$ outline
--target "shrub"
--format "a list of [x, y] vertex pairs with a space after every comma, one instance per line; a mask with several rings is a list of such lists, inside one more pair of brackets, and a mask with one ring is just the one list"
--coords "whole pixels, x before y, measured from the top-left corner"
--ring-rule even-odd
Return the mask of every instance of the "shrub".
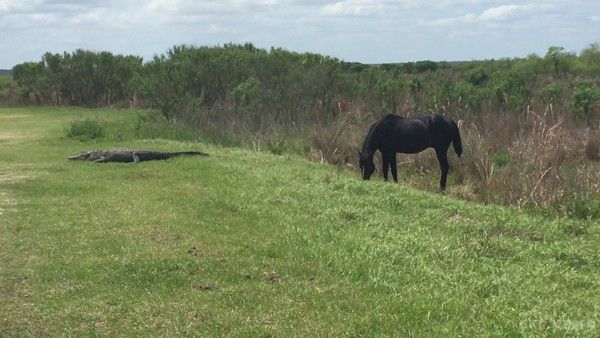
[[414, 63], [414, 68], [418, 73], [422, 73], [428, 71], [436, 71], [437, 67], [437, 63], [433, 61], [427, 60], [423, 60], [425, 61], [418, 61]]
[[230, 98], [234, 100], [237, 105], [241, 106], [249, 104], [253, 100], [257, 97], [260, 91], [260, 81], [253, 77], [251, 77], [246, 80], [242, 82], [234, 88], [229, 94]]
[[468, 82], [475, 86], [479, 86], [483, 84], [488, 80], [489, 76], [485, 70], [485, 69], [481, 67], [476, 67], [478, 68], [473, 69], [468, 73], [467, 78]]
[[596, 76], [600, 74], [600, 43], [594, 43], [586, 48], [581, 52], [576, 64], [575, 67], [579, 72], [586, 73], [590, 75]]
[[600, 200], [595, 198], [584, 198], [580, 197], [573, 200], [568, 206], [567, 210], [567, 214], [571, 217], [581, 219], [600, 219]]
[[589, 116], [592, 112], [594, 107], [595, 102], [600, 99], [600, 88], [596, 88], [592, 87], [588, 84], [580, 84], [574, 90], [572, 98], [570, 102], [571, 113], [574, 117], [579, 118], [585, 118]]
[[505, 152], [501, 152], [499, 153], [493, 154], [490, 159], [491, 159], [492, 163], [498, 167], [499, 168], [505, 167], [510, 161], [511, 157], [509, 153]]
[[75, 139], [81, 141], [85, 141], [89, 140], [103, 137], [105, 135], [103, 128], [100, 123], [94, 120], [88, 119], [73, 121], [67, 131], [67, 136], [72, 139]]
[[529, 100], [531, 96], [531, 89], [532, 80], [524, 74], [512, 72], [500, 75], [496, 79], [493, 87], [494, 89], [497, 102], [506, 109], [514, 113], [523, 112], [529, 103]]
[[551, 83], [542, 89], [539, 94], [545, 103], [554, 102], [556, 102], [563, 95], [563, 91], [561, 87], [557, 84], [555, 83]]
[[549, 68], [553, 69], [556, 75], [568, 73], [571, 69], [573, 61], [576, 57], [574, 53], [569, 52], [565, 52], [564, 48], [556, 46], [550, 46], [544, 58]]
[[0, 75], [0, 105], [16, 105], [19, 103], [20, 93], [20, 89], [16, 83], [8, 76]]

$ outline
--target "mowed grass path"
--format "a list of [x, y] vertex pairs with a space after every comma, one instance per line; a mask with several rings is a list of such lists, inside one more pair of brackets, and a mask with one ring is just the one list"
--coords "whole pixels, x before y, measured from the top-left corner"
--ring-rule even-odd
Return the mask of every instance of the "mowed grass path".
[[[393, 335], [407, 336], [490, 335], [596, 335], [600, 330], [600, 283], [599, 224], [562, 219], [548, 220], [508, 208], [482, 206], [379, 181], [363, 182], [354, 174], [298, 158], [165, 140], [116, 141], [115, 137], [86, 144], [65, 139], [64, 128], [74, 119], [92, 116], [116, 125], [134, 120], [133, 111], [40, 108], [36, 109], [6, 109], [0, 110], [0, 336], [114, 335], [288, 336]], [[199, 149], [211, 153], [209, 158], [183, 158], [134, 164], [97, 164], [66, 161], [66, 156], [84, 149], [114, 146], [131, 146], [165, 150]]]

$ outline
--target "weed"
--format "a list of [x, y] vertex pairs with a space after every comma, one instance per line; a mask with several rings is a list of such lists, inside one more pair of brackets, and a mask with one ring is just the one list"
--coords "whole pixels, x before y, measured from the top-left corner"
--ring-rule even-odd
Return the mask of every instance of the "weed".
[[588, 160], [593, 161], [600, 161], [600, 129], [590, 132], [590, 135], [586, 143], [585, 148], [585, 154]]
[[490, 159], [494, 164], [495, 165], [499, 168], [505, 167], [510, 161], [511, 157], [509, 153], [505, 152], [501, 152], [499, 153], [493, 154]]
[[571, 217], [579, 219], [600, 219], [600, 199], [591, 197], [577, 197], [569, 203], [567, 207], [567, 214]]
[[98, 121], [87, 118], [82, 120], [78, 120], [71, 123], [66, 133], [68, 138], [75, 139], [81, 141], [86, 141], [94, 139], [101, 138], [105, 136], [104, 128]]

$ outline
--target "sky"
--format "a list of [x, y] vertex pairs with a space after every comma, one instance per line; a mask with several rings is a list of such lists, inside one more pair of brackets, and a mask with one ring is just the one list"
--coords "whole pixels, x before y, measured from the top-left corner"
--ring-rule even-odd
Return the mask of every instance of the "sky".
[[208, 0], [202, 1], [180, 0], [95, 0], [87, 1], [65, 0], [0, 0], [0, 68], [8, 68], [25, 61], [39, 61], [45, 51], [60, 53], [80, 48], [141, 56], [147, 60], [177, 44], [214, 45], [250, 42], [261, 48], [279, 47], [296, 52], [317, 52], [352, 62], [372, 63], [403, 62], [422, 60], [450, 61], [488, 59], [506, 57], [523, 57], [532, 53], [544, 55], [549, 46], [562, 46], [568, 51], [579, 51], [594, 42], [600, 42], [600, 0], [503, 1], [497, 0], [345, 0], [335, 1], [313, 0]]

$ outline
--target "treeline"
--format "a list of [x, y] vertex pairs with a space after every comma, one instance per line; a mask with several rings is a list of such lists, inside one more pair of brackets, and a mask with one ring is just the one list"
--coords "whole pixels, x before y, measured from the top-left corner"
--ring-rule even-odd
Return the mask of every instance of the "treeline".
[[12, 76], [21, 89], [22, 99], [31, 104], [46, 104], [92, 106], [105, 106], [131, 99], [137, 90], [134, 80], [140, 75], [142, 68], [142, 57], [114, 55], [109, 52], [102, 52], [98, 53], [82, 50], [78, 50], [72, 53], [55, 54], [45, 53], [40, 62], [27, 62], [15, 66], [12, 71]]
[[[334, 163], [342, 167], [356, 163], [357, 151], [370, 125], [384, 114], [394, 113], [406, 116], [434, 111], [462, 121], [461, 132], [465, 151], [460, 165], [451, 160], [450, 193], [465, 199], [527, 207], [547, 207], [578, 218], [600, 219], [600, 44], [593, 44], [578, 53], [565, 51], [562, 47], [550, 47], [544, 56], [463, 62], [422, 61], [407, 63], [372, 65], [352, 63], [313, 53], [296, 53], [274, 48], [268, 50], [257, 48], [251, 44], [239, 45], [230, 44], [217, 47], [177, 46], [145, 63], [140, 57], [78, 50], [72, 53], [45, 54], [40, 62], [24, 63], [13, 68], [13, 79], [0, 75], [0, 103], [37, 105], [128, 106], [154, 108], [129, 127], [140, 138], [157, 137], [208, 141], [225, 145], [245, 146], [276, 153], [300, 153], [315, 161]], [[430, 151], [402, 158], [401, 175], [404, 182], [427, 189], [438, 179], [438, 162]]]
[[353, 106], [372, 114], [399, 113], [404, 114], [431, 110], [459, 116], [505, 113], [518, 114], [552, 104], [578, 118], [591, 120], [598, 112], [597, 102], [600, 98], [600, 44], [592, 44], [578, 54], [559, 47], [550, 47], [544, 56], [530, 55], [524, 58], [449, 63], [445, 62], [424, 61], [396, 64], [368, 65], [344, 62], [335, 58], [309, 53], [297, 53], [274, 48], [268, 50], [257, 48], [250, 44], [240, 45], [228, 44], [216, 47], [177, 46], [145, 63], [140, 57], [80, 50], [58, 54], [46, 53], [40, 62], [28, 62], [14, 66], [13, 75], [20, 103], [95, 106], [132, 104], [157, 108], [167, 117], [180, 118], [201, 115], [222, 116], [256, 122], [265, 119], [281, 123], [326, 121]]
[[250, 44], [245, 45], [226, 45], [222, 47], [199, 47], [181, 46], [175, 47], [162, 56], [156, 57], [144, 66], [140, 84], [141, 95], [150, 100], [152, 106], [159, 108], [166, 116], [180, 116], [217, 108], [242, 117], [257, 119], [268, 117], [280, 122], [299, 121], [316, 108], [335, 115], [334, 103], [354, 93], [357, 82], [349, 73], [342, 70], [343, 63], [336, 59], [316, 54], [306, 53], [300, 54], [277, 49], [266, 50], [256, 48]]

